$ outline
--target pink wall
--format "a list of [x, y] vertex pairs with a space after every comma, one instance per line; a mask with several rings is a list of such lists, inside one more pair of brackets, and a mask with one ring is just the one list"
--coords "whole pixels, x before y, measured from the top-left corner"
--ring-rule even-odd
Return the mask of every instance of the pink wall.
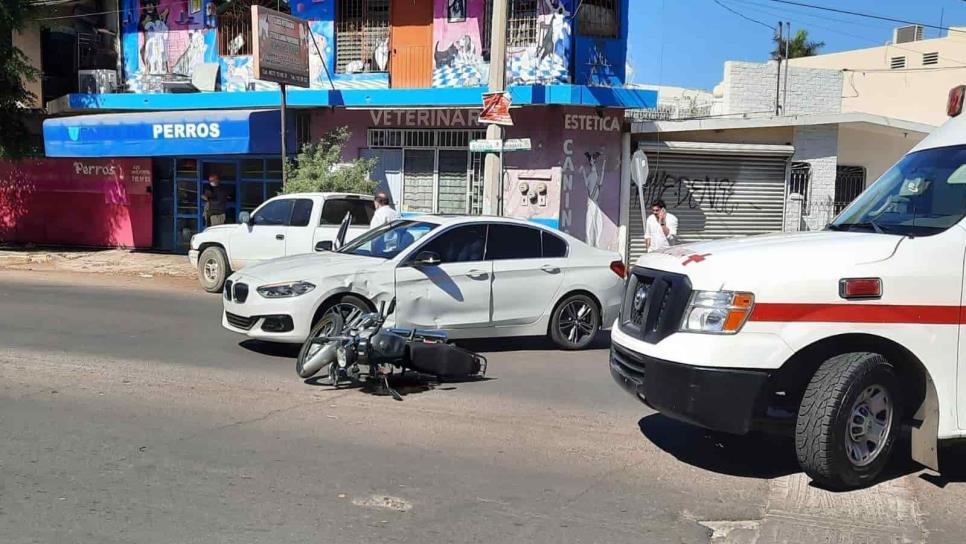
[[150, 192], [152, 176], [150, 159], [42, 159], [19, 162], [0, 161], [0, 240], [24, 243], [80, 245], [88, 246], [149, 248], [152, 244], [152, 197]]
[[[620, 171], [622, 110], [555, 106], [522, 107], [510, 111], [515, 125], [506, 130], [506, 138], [531, 138], [532, 151], [506, 152], [505, 165], [507, 176], [505, 210], [507, 215], [530, 219], [559, 219], [561, 229], [596, 246], [617, 251], [620, 210]], [[366, 132], [368, 128], [484, 128], [477, 123], [478, 110], [340, 110], [316, 112], [313, 117], [312, 134], [314, 139], [320, 138], [325, 132], [341, 126], [348, 126], [352, 134], [344, 153], [344, 159], [358, 158], [360, 150], [366, 148]], [[534, 183], [549, 182], [546, 207], [523, 206], [519, 192], [520, 182]]]
[[466, 8], [465, 20], [461, 22], [448, 22], [448, 0], [434, 0], [434, 45], [437, 50], [443, 50], [449, 47], [458, 39], [468, 36], [475, 51], [479, 53], [482, 47], [480, 35], [483, 31], [484, 0], [463, 0]]

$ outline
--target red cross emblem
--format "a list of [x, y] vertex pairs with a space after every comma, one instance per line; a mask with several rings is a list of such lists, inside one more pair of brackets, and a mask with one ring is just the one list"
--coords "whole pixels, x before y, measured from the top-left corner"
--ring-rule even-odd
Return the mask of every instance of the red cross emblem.
[[690, 255], [687, 259], [682, 262], [682, 266], [686, 266], [688, 264], [693, 262], [698, 263], [704, 261], [706, 257], [711, 256], [709, 252], [708, 254], [694, 254]]

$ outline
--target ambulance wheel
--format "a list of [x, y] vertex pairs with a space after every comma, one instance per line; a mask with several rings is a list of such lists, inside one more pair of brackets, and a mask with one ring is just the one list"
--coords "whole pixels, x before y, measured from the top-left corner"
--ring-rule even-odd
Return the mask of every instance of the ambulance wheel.
[[205, 249], [201, 254], [198, 261], [198, 271], [200, 284], [208, 293], [217, 293], [221, 291], [227, 278], [230, 274], [227, 257], [223, 249], [219, 247], [213, 246]]
[[798, 460], [803, 470], [818, 484], [835, 489], [855, 488], [872, 484], [888, 461], [901, 423], [901, 409], [898, 383], [893, 368], [883, 356], [872, 353], [847, 353], [830, 358], [819, 367], [807, 387], [800, 406], [796, 426], [795, 441]]

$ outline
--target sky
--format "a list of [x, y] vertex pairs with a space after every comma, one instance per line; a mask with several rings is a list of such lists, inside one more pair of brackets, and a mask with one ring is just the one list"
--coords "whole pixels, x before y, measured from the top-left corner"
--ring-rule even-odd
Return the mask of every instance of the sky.
[[[793, 35], [798, 29], [808, 29], [810, 39], [825, 42], [822, 53], [879, 46], [892, 39], [892, 29], [900, 24], [782, 4], [769, 0], [637, 0], [629, 0], [631, 6], [629, 24], [629, 82], [697, 88], [710, 90], [721, 81], [725, 60], [766, 61], [772, 48], [774, 31], [742, 17], [752, 18], [775, 29], [779, 20], [791, 22]], [[966, 0], [794, 0], [804, 3], [942, 26], [966, 26]], [[937, 38], [941, 30], [925, 28], [924, 38]], [[728, 11], [721, 3], [742, 15]]]

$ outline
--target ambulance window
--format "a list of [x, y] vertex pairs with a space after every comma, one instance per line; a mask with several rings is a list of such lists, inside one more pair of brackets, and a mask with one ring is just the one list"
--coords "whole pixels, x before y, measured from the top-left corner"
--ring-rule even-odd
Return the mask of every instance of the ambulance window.
[[960, 222], [966, 214], [966, 145], [921, 150], [906, 156], [864, 192], [828, 227], [832, 230], [861, 230], [890, 235], [905, 235], [926, 236], [941, 232]]

